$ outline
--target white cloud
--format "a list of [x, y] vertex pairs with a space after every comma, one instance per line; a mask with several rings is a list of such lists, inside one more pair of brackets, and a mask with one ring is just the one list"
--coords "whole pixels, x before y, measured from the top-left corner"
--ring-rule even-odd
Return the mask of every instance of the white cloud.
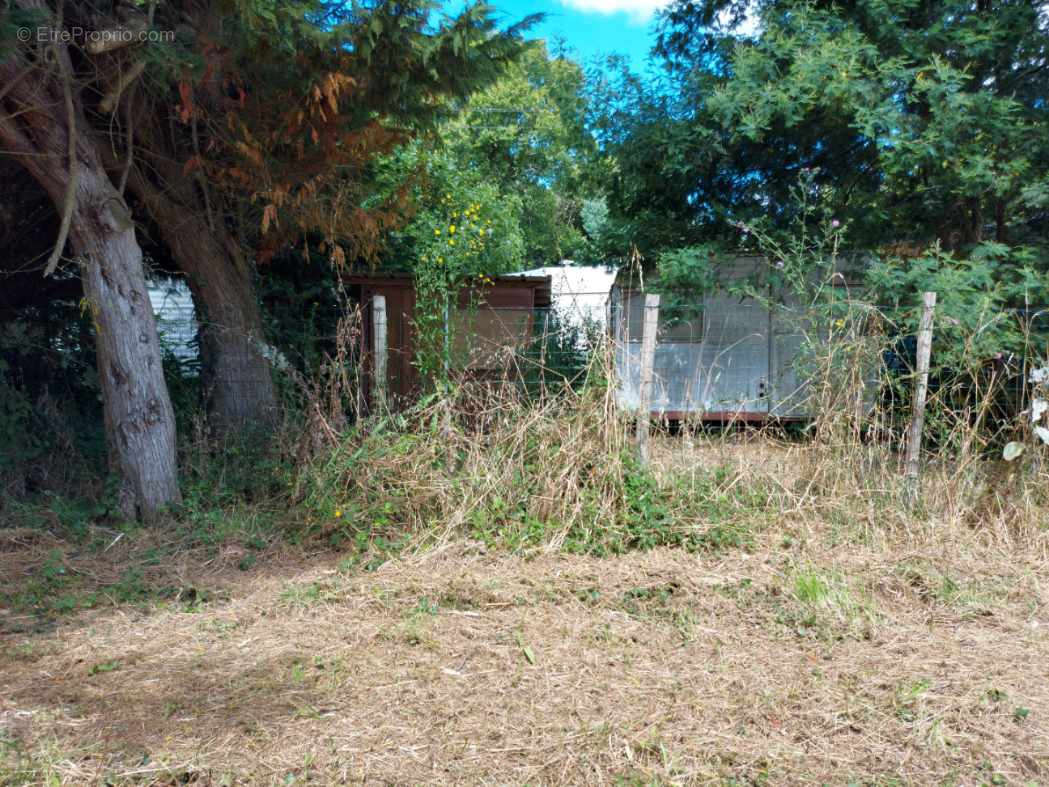
[[[757, 35], [760, 31], [760, 16], [755, 2], [749, 2], [744, 17], [737, 28], [733, 31], [735, 35], [743, 37], [751, 37]], [[731, 21], [731, 15], [726, 8], [718, 16], [718, 22], [722, 27], [726, 27]]]
[[[587, 13], [611, 14], [622, 13], [627, 14], [634, 22], [645, 23], [658, 11], [669, 5], [673, 0], [560, 0], [563, 5]], [[750, 37], [760, 32], [760, 22], [756, 2], [749, 2], [745, 17], [735, 32], [738, 36]], [[729, 21], [729, 14], [723, 11], [719, 17], [719, 22], [723, 25]]]
[[608, 14], [625, 13], [637, 21], [642, 22], [646, 21], [657, 11], [669, 4], [670, 0], [561, 0], [562, 4], [580, 11], [594, 13]]

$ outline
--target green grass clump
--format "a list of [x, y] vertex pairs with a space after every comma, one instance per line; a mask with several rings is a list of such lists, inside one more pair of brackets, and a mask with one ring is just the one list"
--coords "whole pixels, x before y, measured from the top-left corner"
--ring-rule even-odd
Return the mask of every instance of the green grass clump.
[[699, 551], [749, 547], [755, 527], [764, 521], [770, 490], [740, 483], [727, 469], [686, 475], [656, 474], [638, 462], [624, 422], [607, 414], [607, 393], [598, 388], [566, 393], [554, 403], [521, 399], [498, 401], [479, 416], [455, 398], [438, 401], [411, 413], [361, 425], [310, 466], [299, 481], [304, 503], [311, 512], [312, 528], [335, 544], [351, 543], [362, 550], [394, 551], [413, 539], [431, 543], [462, 535], [515, 551], [549, 548], [602, 556], [666, 546]]

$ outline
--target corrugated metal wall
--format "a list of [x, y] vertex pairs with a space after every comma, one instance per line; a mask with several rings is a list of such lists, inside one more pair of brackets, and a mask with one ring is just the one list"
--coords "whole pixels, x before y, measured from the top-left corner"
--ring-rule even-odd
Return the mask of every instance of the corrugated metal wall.
[[[793, 366], [804, 341], [798, 323], [790, 318], [790, 310], [775, 313], [758, 300], [717, 292], [696, 297], [696, 303], [660, 306], [660, 331], [655, 353], [652, 412], [676, 418], [691, 415], [752, 418], [776, 417], [801, 417], [806, 415], [803, 387]], [[616, 286], [612, 295], [616, 365], [620, 383], [619, 400], [622, 407], [636, 409], [639, 403], [640, 355], [644, 293], [628, 287]], [[758, 265], [768, 264], [763, 258], [741, 257], [720, 270], [724, 284], [752, 275]]]

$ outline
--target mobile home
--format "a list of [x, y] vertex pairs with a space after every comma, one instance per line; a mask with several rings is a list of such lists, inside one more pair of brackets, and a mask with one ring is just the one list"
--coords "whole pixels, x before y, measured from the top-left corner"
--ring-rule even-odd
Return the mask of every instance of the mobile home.
[[[681, 304], [681, 299], [661, 309], [654, 362], [654, 381], [651, 399], [652, 415], [668, 420], [694, 419], [720, 421], [802, 420], [808, 417], [806, 385], [796, 367], [804, 342], [804, 314], [787, 299], [779, 299], [780, 306], [771, 309], [768, 300], [734, 294], [732, 285], [760, 278], [761, 267], [775, 264], [759, 256], [738, 256], [719, 265], [717, 286]], [[645, 292], [643, 278], [622, 270], [610, 292], [610, 319], [619, 384], [618, 395], [620, 406], [635, 410], [639, 405], [640, 360]], [[648, 291], [658, 291], [658, 282], [649, 281]]]

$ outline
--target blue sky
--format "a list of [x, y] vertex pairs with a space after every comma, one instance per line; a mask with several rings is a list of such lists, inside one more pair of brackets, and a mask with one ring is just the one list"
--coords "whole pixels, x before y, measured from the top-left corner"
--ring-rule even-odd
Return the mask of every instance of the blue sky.
[[552, 45], [554, 39], [561, 37], [585, 65], [594, 58], [613, 53], [629, 56], [634, 71], [643, 70], [648, 53], [654, 41], [655, 12], [665, 4], [666, 0], [488, 0], [509, 23], [533, 13], [546, 14], [545, 20], [534, 27], [529, 37], [544, 38]]

